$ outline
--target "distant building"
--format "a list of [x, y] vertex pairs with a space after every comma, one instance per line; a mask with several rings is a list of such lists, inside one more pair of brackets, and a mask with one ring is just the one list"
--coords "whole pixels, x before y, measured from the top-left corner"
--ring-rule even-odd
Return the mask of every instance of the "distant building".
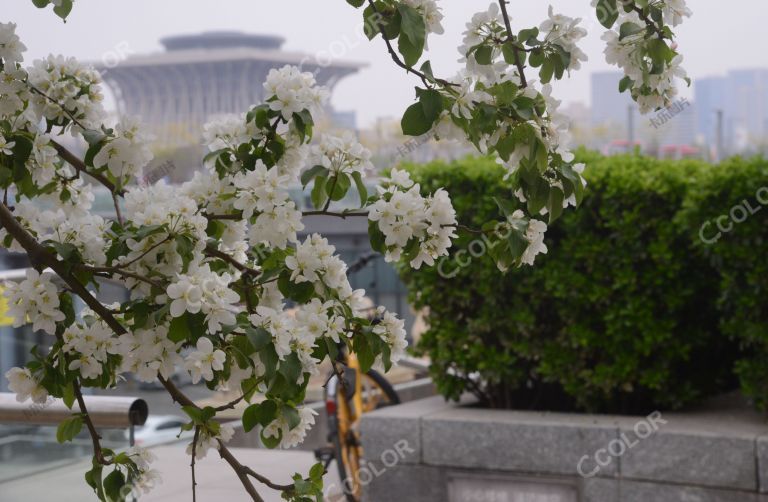
[[593, 126], [615, 128], [617, 138], [627, 139], [628, 112], [629, 108], [635, 109], [634, 120], [637, 124], [640, 116], [636, 106], [628, 92], [619, 93], [619, 83], [623, 76], [621, 72], [612, 72], [596, 72], [591, 75], [591, 120]]
[[697, 132], [707, 144], [715, 146], [717, 142], [717, 112], [724, 110], [726, 105], [725, 101], [727, 94], [727, 79], [724, 77], [697, 78], [694, 82], [695, 99], [699, 107], [699, 112], [697, 115]]
[[692, 146], [696, 144], [698, 130], [696, 105], [688, 99], [681, 98], [672, 103], [666, 108], [642, 115], [628, 92], [619, 93], [619, 83], [623, 77], [623, 72], [598, 72], [592, 74], [591, 85], [591, 110], [592, 140], [587, 142], [590, 146], [599, 148], [606, 153], [616, 153], [630, 151], [639, 146], [645, 152], [654, 155], [664, 155], [671, 156], [670, 152], [680, 151], [682, 156], [689, 156]]
[[697, 79], [695, 83], [695, 96], [700, 109], [697, 123], [698, 133], [704, 137], [709, 144], [717, 145], [718, 112], [722, 112], [722, 138], [725, 154], [760, 151], [768, 140], [768, 69], [731, 70], [728, 75]]
[[[249, 107], [264, 101], [263, 85], [269, 70], [287, 65], [297, 65], [304, 71], [312, 72], [319, 83], [332, 89], [339, 80], [358, 71], [362, 65], [354, 63], [337, 61], [327, 64], [319, 62], [311, 55], [282, 51], [283, 37], [244, 34], [235, 32], [211, 32], [195, 35], [172, 36], [161, 40], [166, 50], [160, 53], [132, 56], [106, 71], [105, 81], [114, 93], [119, 115], [139, 116], [157, 137], [158, 144], [166, 148], [199, 143], [203, 124], [215, 115], [246, 112]], [[345, 127], [354, 126], [354, 114], [339, 115]]]

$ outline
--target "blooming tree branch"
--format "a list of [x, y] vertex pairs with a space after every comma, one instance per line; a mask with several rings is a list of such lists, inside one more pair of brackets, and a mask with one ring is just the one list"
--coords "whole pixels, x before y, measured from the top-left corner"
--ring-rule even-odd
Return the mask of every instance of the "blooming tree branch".
[[[543, 241], [547, 226], [584, 197], [583, 169], [568, 148], [568, 120], [559, 111], [552, 86], [588, 58], [577, 45], [586, 34], [578, 19], [550, 12], [542, 24], [515, 32], [504, 0], [471, 17], [460, 47], [464, 69], [452, 78], [437, 78], [425, 56], [430, 36], [442, 34], [442, 12], [435, 0], [346, 0], [362, 10], [370, 39], [381, 36], [394, 63], [421, 80], [416, 102], [405, 111], [401, 123], [405, 135], [430, 134], [442, 140], [462, 142], [497, 158], [513, 188], [509, 197], [497, 200], [500, 216], [477, 230], [459, 224], [447, 191], [426, 192], [397, 166], [371, 190], [363, 174], [372, 170], [371, 153], [351, 134], [313, 136], [313, 127], [329, 94], [310, 75], [292, 67], [271, 70], [264, 85], [265, 102], [205, 125], [205, 167], [183, 185], [136, 183], [152, 158], [151, 138], [137, 121], [127, 117], [110, 124], [102, 105], [101, 75], [70, 58], [50, 56], [24, 68], [24, 47], [11, 24], [0, 25], [0, 247], [27, 254], [33, 266], [24, 280], [4, 287], [15, 326], [27, 324], [54, 337], [51, 349], [5, 375], [18, 399], [41, 402], [53, 395], [80, 409], [59, 426], [57, 438], [68, 442], [85, 426], [92, 438], [95, 460], [85, 479], [100, 500], [115, 500], [123, 490], [148, 491], [159, 481], [149, 452], [134, 448], [120, 453], [103, 448], [82, 398], [82, 387], [112, 388], [128, 373], [141, 382], [159, 381], [190, 419], [181, 429], [195, 432], [190, 446], [193, 500], [196, 490], [195, 464], [213, 447], [232, 468], [253, 500], [262, 501], [254, 481], [296, 502], [322, 496], [323, 465], [317, 464], [306, 477], [296, 473], [291, 484], [277, 484], [240, 463], [226, 446], [235, 431], [216, 416], [244, 402], [243, 431], [257, 433], [267, 448], [290, 448], [300, 443], [314, 424], [314, 410], [303, 405], [309, 381], [326, 359], [337, 373], [339, 345], [357, 353], [363, 372], [374, 366], [388, 369], [404, 355], [407, 345], [403, 321], [379, 306], [371, 322], [362, 290], [351, 289], [347, 266], [324, 237], [315, 233], [299, 241], [305, 217], [366, 217], [372, 248], [386, 258], [419, 269], [448, 254], [458, 231], [482, 234], [498, 241], [490, 253], [501, 270], [532, 264], [547, 248]], [[685, 77], [671, 28], [691, 14], [683, 0], [592, 0], [606, 31], [606, 58], [626, 72], [621, 85], [645, 111], [666, 105], [676, 93], [675, 79]], [[234, 390], [237, 398], [219, 407], [199, 407], [170, 382], [178, 366], [212, 390]], [[101, 277], [119, 281], [131, 295], [122, 305], [103, 305], [89, 290]], [[106, 187], [115, 204], [115, 219], [106, 220], [93, 212], [94, 189], [84, 174]], [[309, 190], [313, 208], [301, 211], [288, 193], [297, 184]], [[73, 0], [32, 0], [67, 19]], [[64, 147], [58, 137], [68, 133], [87, 146], [82, 159]], [[335, 207], [351, 193], [360, 200], [354, 210]], [[72, 296], [80, 297], [88, 307], [76, 314]]]

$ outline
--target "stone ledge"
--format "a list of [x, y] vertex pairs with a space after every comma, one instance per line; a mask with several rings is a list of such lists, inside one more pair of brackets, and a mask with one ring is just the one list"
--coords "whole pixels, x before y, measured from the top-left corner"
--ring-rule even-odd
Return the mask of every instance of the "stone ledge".
[[653, 435], [641, 440], [621, 457], [621, 477], [630, 479], [673, 482], [684, 484], [730, 488], [756, 491], [758, 487], [756, 472], [755, 440], [735, 437], [725, 437], [707, 433], [684, 433], [668, 432], [662, 429]]
[[756, 439], [755, 444], [757, 459], [757, 470], [759, 489], [760, 493], [768, 493], [768, 436], [761, 436]]
[[402, 456], [402, 463], [409, 464], [419, 464], [422, 460], [421, 421], [422, 417], [446, 408], [445, 400], [441, 397], [437, 396], [403, 404], [395, 407], [386, 407], [369, 414], [364, 415], [361, 424], [361, 436], [366, 457], [370, 462], [378, 459], [387, 451], [393, 448], [402, 441], [406, 441], [408, 446], [413, 452]]
[[624, 502], [655, 502], [678, 501], [705, 502], [768, 502], [768, 497], [753, 492], [708, 488], [695, 486], [675, 485], [647, 482], [629, 481], [623, 480], [619, 482], [619, 501]]
[[[595, 452], [632, 437], [638, 423], [649, 419], [642, 417], [490, 410], [471, 407], [472, 401], [467, 399], [460, 404], [446, 403], [438, 397], [378, 411], [364, 417], [362, 427], [366, 458], [375, 461], [380, 454], [399, 440], [411, 441], [418, 452], [397, 467], [400, 482], [423, 484], [424, 480], [416, 478], [410, 481], [403, 476], [411, 469], [427, 468], [429, 473], [440, 472], [442, 477], [434, 478], [445, 484], [454, 472], [501, 473], [511, 477], [560, 477], [573, 480], [579, 488], [579, 501], [587, 502], [692, 500], [697, 502], [744, 501], [768, 502], [768, 479], [768, 429], [764, 417], [749, 411], [715, 407], [709, 410], [684, 413], [664, 413], [665, 424], [624, 451], [598, 470], [593, 478], [579, 477], [576, 467], [581, 457], [588, 456], [591, 463], [584, 463], [584, 473], [593, 467]], [[420, 500], [445, 502], [445, 498], [425, 498]]]
[[[452, 418], [448, 412], [422, 418], [422, 456], [425, 464], [455, 467], [563, 475], [577, 475], [577, 465], [582, 456], [602, 448], [617, 437], [617, 428], [598, 425], [556, 423], [538, 420], [534, 417], [525, 418], [505, 413], [489, 413], [485, 410], [472, 410], [476, 412], [471, 420], [467, 415]], [[613, 476], [617, 474], [617, 463], [613, 462], [601, 471], [602, 476]]]

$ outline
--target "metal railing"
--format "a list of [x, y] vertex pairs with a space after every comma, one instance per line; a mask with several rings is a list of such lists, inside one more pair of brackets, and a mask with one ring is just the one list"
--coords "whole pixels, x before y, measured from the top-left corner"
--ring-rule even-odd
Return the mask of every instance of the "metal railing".
[[[145, 424], [149, 412], [147, 403], [142, 399], [127, 397], [95, 396], [83, 396], [90, 418], [96, 428], [111, 429], [128, 429], [130, 433], [130, 442], [133, 446], [134, 428]], [[62, 421], [70, 417], [77, 409], [69, 409], [61, 399], [51, 399], [45, 403], [38, 404], [27, 402], [18, 402], [14, 393], [0, 393], [0, 424], [16, 424], [45, 426], [50, 425], [57, 425]]]

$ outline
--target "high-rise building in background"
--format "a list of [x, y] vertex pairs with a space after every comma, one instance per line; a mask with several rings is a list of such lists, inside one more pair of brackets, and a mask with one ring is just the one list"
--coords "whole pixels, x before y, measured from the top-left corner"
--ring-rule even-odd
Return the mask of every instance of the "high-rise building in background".
[[[313, 73], [318, 83], [332, 89], [339, 80], [358, 71], [363, 65], [341, 61], [324, 62], [306, 54], [285, 51], [281, 49], [284, 39], [276, 36], [246, 34], [235, 32], [209, 32], [204, 34], [175, 36], [161, 39], [166, 51], [153, 54], [131, 56], [117, 66], [105, 69], [105, 81], [114, 93], [118, 114], [140, 117], [155, 135], [159, 146], [167, 148], [200, 143], [203, 124], [215, 115], [245, 112], [250, 107], [263, 101], [263, 85], [269, 70], [287, 65], [298, 65], [302, 70]], [[345, 112], [338, 117], [345, 127], [356, 125], [353, 112]]]
[[764, 152], [768, 141], [768, 69], [731, 70], [724, 76], [696, 79], [695, 84], [696, 101], [700, 103], [700, 112], [698, 120], [698, 132], [713, 145], [717, 145], [719, 140], [723, 142], [724, 155], [731, 153], [749, 153]]
[[[629, 108], [637, 109], [628, 92], [619, 93], [619, 83], [623, 76], [622, 72], [596, 72], [591, 75], [591, 120], [593, 126], [613, 127], [617, 134], [621, 133], [627, 134], [628, 112]], [[638, 113], [634, 122], [640, 117]]]
[[642, 115], [628, 92], [619, 93], [619, 83], [623, 77], [623, 72], [593, 72], [591, 79], [591, 131], [585, 135], [588, 139], [585, 143], [606, 153], [620, 153], [639, 148], [645, 153], [673, 158], [697, 155], [697, 112], [695, 104], [687, 99], [681, 98], [670, 104], [668, 108]]
[[724, 77], [697, 78], [694, 82], [695, 99], [699, 106], [699, 112], [697, 115], [697, 131], [704, 141], [713, 148], [717, 147], [718, 135], [718, 113], [725, 109], [725, 99], [727, 95], [727, 79]]

